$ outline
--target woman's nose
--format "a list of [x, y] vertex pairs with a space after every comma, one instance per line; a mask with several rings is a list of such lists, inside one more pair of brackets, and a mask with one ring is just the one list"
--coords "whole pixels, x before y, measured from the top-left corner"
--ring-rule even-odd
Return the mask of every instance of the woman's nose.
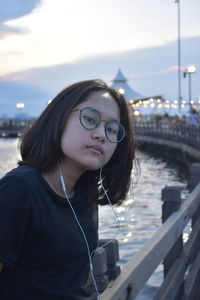
[[92, 130], [92, 137], [95, 139], [97, 139], [104, 143], [106, 139], [105, 129], [105, 125], [101, 122], [98, 127]]

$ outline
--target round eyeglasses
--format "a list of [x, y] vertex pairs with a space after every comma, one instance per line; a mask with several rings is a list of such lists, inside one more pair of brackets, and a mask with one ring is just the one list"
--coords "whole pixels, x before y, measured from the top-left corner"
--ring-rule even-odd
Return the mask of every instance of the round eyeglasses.
[[100, 124], [103, 120], [105, 123], [105, 134], [108, 140], [113, 143], [117, 143], [121, 141], [125, 136], [125, 130], [124, 128], [118, 121], [114, 120], [107, 122], [106, 121], [101, 119], [100, 113], [95, 109], [90, 107], [86, 107], [82, 109], [76, 109], [72, 111], [80, 111], [80, 113], [79, 117], [81, 125], [85, 128], [89, 130], [91, 130], [99, 127]]

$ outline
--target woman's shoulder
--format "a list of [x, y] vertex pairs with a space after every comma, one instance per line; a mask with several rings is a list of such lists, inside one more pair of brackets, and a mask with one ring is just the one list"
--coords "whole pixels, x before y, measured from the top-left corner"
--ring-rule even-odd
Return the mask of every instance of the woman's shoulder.
[[[3, 176], [0, 180], [0, 206], [2, 211], [7, 208], [9, 208], [9, 211], [11, 206], [15, 210], [18, 205], [25, 210], [29, 210], [32, 205], [32, 193], [30, 192], [32, 188], [32, 176], [33, 171], [27, 167], [20, 166], [14, 169], [13, 169]], [[30, 201], [27, 200], [29, 199]]]
[[0, 182], [10, 181], [14, 182], [13, 181], [17, 183], [18, 182], [28, 183], [33, 181], [34, 178], [39, 177], [39, 172], [35, 169], [31, 167], [26, 165], [21, 165], [23, 166], [19, 166], [11, 170], [7, 173], [1, 178]]
[[41, 175], [38, 170], [28, 166], [23, 165], [11, 170], [0, 179], [0, 206], [4, 206], [6, 205], [15, 207], [18, 205], [24, 206], [24, 209], [30, 209], [34, 205], [35, 193], [38, 193], [39, 190], [41, 190], [42, 182]]

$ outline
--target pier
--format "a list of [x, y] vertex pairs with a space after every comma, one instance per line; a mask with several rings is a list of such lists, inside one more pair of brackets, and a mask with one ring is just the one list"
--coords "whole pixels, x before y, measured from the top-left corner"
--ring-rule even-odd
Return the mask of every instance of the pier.
[[170, 158], [173, 158], [180, 161], [193, 162], [200, 161], [200, 125], [196, 126], [187, 125], [183, 123], [175, 124], [169, 122], [167, 123], [164, 122], [158, 123], [154, 121], [144, 121], [146, 122], [139, 121], [135, 121], [133, 125], [136, 133], [136, 136], [139, 148], [156, 153], [160, 153]]

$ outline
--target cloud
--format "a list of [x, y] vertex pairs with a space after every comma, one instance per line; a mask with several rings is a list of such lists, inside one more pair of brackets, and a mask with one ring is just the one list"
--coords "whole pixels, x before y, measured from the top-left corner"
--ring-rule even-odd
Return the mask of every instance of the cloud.
[[0, 39], [2, 39], [6, 37], [14, 34], [18, 34], [19, 35], [27, 33], [29, 31], [26, 27], [14, 26], [8, 25], [7, 22], [14, 19], [21, 17], [28, 14], [34, 9], [38, 6], [37, 5], [42, 1], [40, 0], [1, 0], [0, 3], [0, 13], [1, 11], [0, 18]]
[[[7, 81], [7, 85], [1, 86], [0, 100], [5, 98], [8, 104], [9, 98], [15, 103], [17, 99], [27, 103], [26, 108], [37, 115], [42, 109], [47, 101], [55, 96], [62, 89], [73, 82], [86, 79], [101, 78], [110, 85], [118, 70], [119, 67], [129, 80], [128, 82], [133, 89], [144, 96], [149, 96], [159, 94], [163, 95], [167, 98], [173, 99], [177, 98], [177, 43], [175, 41], [162, 46], [152, 47], [143, 49], [121, 52], [117, 52], [96, 56], [89, 57], [70, 64], [62, 64], [55, 66], [39, 68], [35, 68], [10, 74], [0, 78], [0, 84]], [[188, 38], [182, 39], [182, 70], [189, 64], [194, 64], [200, 71], [200, 37]], [[192, 77], [193, 94], [196, 99], [199, 95], [200, 72], [198, 72]], [[188, 95], [188, 80], [182, 77], [182, 96], [187, 99]]]
[[[129, 79], [150, 77], [174, 72], [178, 70], [177, 61], [177, 46], [176, 41], [174, 41], [165, 45], [129, 51], [114, 52], [96, 56], [92, 56], [82, 59], [70, 64], [60, 64], [55, 66], [39, 68], [35, 68], [19, 72], [13, 73], [4, 77], [10, 80], [16, 80], [23, 81], [38, 86], [49, 89], [49, 88], [54, 89], [58, 84], [61, 85], [65, 82], [69, 81], [70, 82], [78, 78], [92, 77], [96, 75], [106, 74], [105, 77], [106, 80], [111, 80], [119, 67], [127, 69], [126, 75]], [[183, 71], [188, 64], [199, 64], [200, 42], [200, 37], [196, 37], [192, 38], [188, 38], [182, 39], [182, 66], [181, 68]], [[49, 81], [45, 80], [46, 76], [51, 82], [49, 87]]]
[[10, 35], [17, 34], [24, 34], [28, 32], [28, 29], [24, 28], [16, 27], [9, 26], [4, 24], [0, 24], [0, 39], [2, 39]]
[[[179, 70], [179, 66], [178, 65], [174, 65], [170, 67], [169, 70]], [[180, 69], [182, 71], [184, 71], [185, 67], [183, 66], [181, 66]]]
[[[25, 36], [19, 34], [10, 36], [2, 41], [0, 49], [0, 55], [2, 59], [0, 71], [0, 75], [5, 75], [11, 72], [33, 68], [55, 66], [59, 64], [70, 63], [75, 63], [84, 57], [85, 58], [95, 55], [111, 54], [116, 51], [120, 52], [156, 45], [165, 45], [167, 41], [171, 41], [177, 37], [177, 16], [176, 12], [177, 8], [173, 2], [156, 0], [152, 1], [140, 0], [126, 0], [122, 1], [110, 0], [95, 1], [91, 0], [61, 0], [57, 1], [49, 0], [43, 0], [34, 3], [38, 5], [29, 13], [19, 18], [11, 19], [7, 18], [6, 25], [29, 29], [29, 33]], [[199, 4], [199, 0], [193, 0], [191, 4], [185, 3], [182, 7], [182, 34], [185, 38], [187, 32], [187, 36], [194, 36], [198, 30], [199, 18], [198, 16], [193, 17], [194, 11], [198, 11]], [[27, 7], [29, 0], [18, 0], [20, 12], [22, 8], [20, 1]], [[19, 55], [6, 55], [13, 49], [18, 50]], [[33, 1], [29, 1], [34, 8]], [[187, 7], [187, 15], [184, 14]], [[12, 0], [15, 4], [16, 0]]]

